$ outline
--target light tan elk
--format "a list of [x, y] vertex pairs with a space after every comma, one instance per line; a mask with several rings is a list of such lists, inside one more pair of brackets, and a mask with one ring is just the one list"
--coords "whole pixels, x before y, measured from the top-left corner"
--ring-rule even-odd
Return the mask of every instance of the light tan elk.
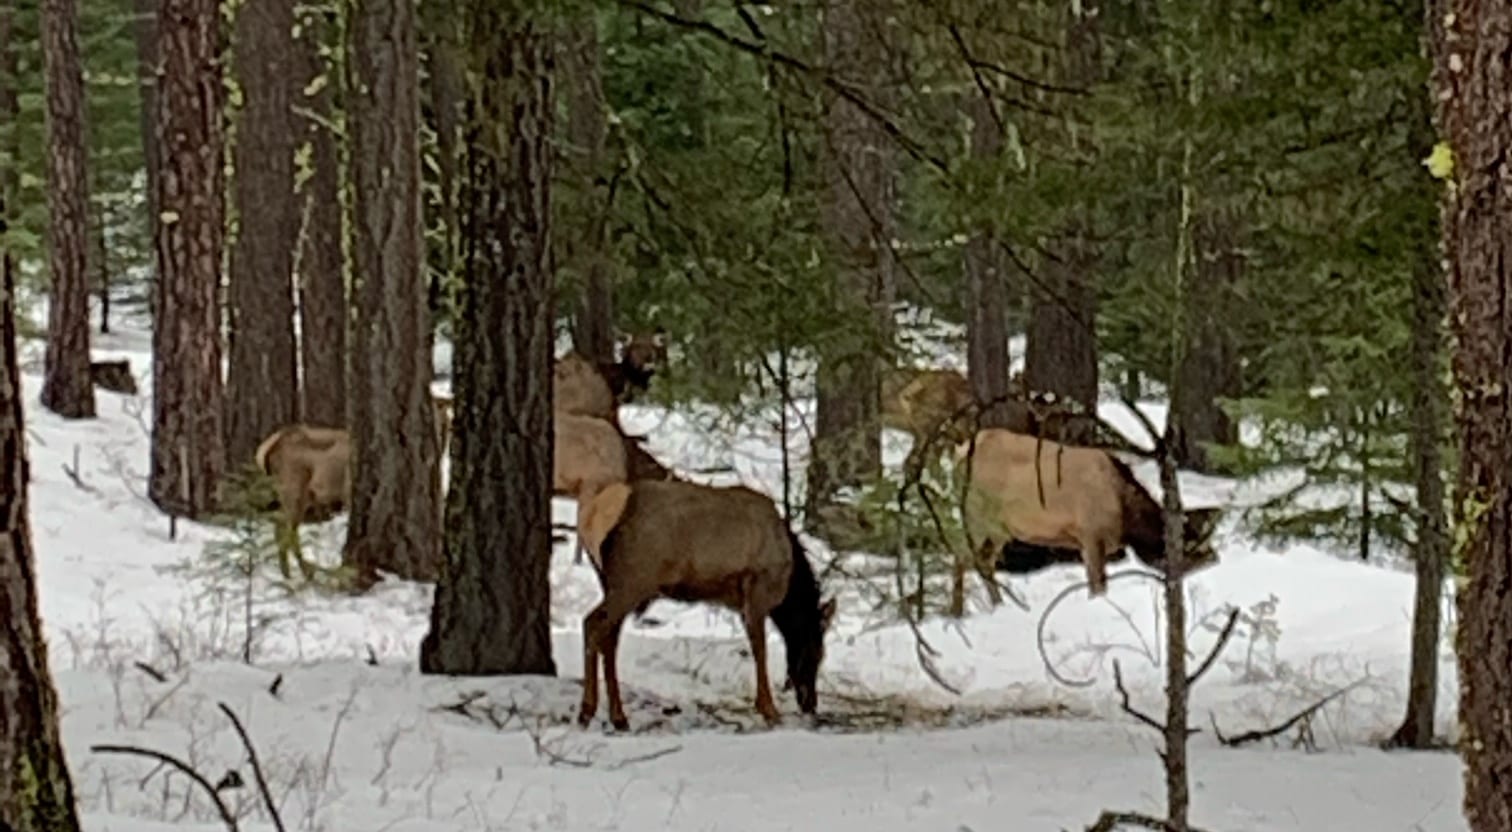
[[[578, 503], [579, 511], [600, 491], [612, 484], [641, 479], [670, 480], [674, 475], [641, 447], [637, 439], [625, 435], [615, 426], [600, 418], [558, 412], [554, 416], [553, 495], [571, 497]], [[583, 543], [580, 535], [574, 562], [582, 562]]]
[[817, 705], [816, 677], [824, 654], [823, 640], [836, 607], [833, 599], [822, 602], [819, 583], [796, 535], [788, 528], [769, 497], [742, 486], [719, 487], [676, 481], [642, 481], [609, 486], [579, 511], [579, 534], [598, 572], [604, 599], [585, 616], [583, 626], [585, 679], [578, 723], [586, 728], [597, 712], [599, 660], [601, 656], [611, 724], [620, 731], [629, 729], [617, 679], [617, 646], [624, 619], [657, 598], [722, 605], [742, 615], [756, 670], [755, 708], [770, 725], [782, 721], [771, 692], [766, 663], [766, 619], [770, 616], [785, 641], [788, 678], [802, 713], [813, 714]]
[[651, 379], [666, 356], [665, 333], [659, 329], [655, 333], [626, 336], [622, 344], [620, 361], [612, 363], [596, 363], [578, 353], [569, 353], [555, 361], [553, 378], [554, 388], [553, 411], [597, 417], [618, 425], [617, 408], [619, 404], [633, 400], [637, 394], [646, 390]]
[[[1002, 429], [986, 429], [977, 434], [965, 504], [965, 525], [980, 569], [1003, 556], [1011, 560], [1019, 555], [1045, 564], [1054, 560], [1042, 549], [1079, 551], [1086, 572], [1091, 598], [1106, 593], [1106, 563], [1127, 545], [1142, 562], [1161, 569], [1165, 561], [1163, 513], [1160, 506], [1134, 477], [1128, 465], [1103, 449], [1070, 446]], [[1185, 562], [1188, 570], [1205, 567], [1217, 561], [1210, 539], [1219, 517], [1219, 509], [1188, 510], [1185, 519]], [[953, 592], [960, 593], [965, 566], [957, 563]], [[967, 448], [961, 445], [956, 452], [963, 457]], [[1032, 552], [1020, 544], [1042, 548]]]
[[[937, 368], [897, 368], [884, 371], [881, 382], [880, 415], [883, 427], [908, 433], [912, 439], [909, 466], [918, 464], [926, 450], [932, 449], [931, 457], [936, 457], [969, 438], [976, 423], [977, 403], [967, 377], [957, 370]], [[1009, 410], [1012, 427], [1027, 431], [1033, 430], [1033, 417], [1022, 397], [1022, 379], [1016, 376], [1010, 386], [1010, 399], [1004, 403]]]

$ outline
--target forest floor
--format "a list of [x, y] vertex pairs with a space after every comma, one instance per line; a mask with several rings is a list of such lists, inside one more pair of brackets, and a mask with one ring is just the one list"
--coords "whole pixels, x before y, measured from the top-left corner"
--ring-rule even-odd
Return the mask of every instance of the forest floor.
[[[272, 567], [248, 582], [206, 566], [206, 545], [231, 537], [225, 529], [184, 522], [170, 540], [168, 520], [145, 499], [150, 417], [150, 336], [117, 320], [114, 334], [95, 337], [96, 358], [128, 357], [144, 388], [141, 397], [99, 393], [99, 419], [66, 423], [39, 408], [41, 345], [26, 343], [24, 377], [41, 613], [60, 694], [66, 751], [89, 832], [222, 829], [210, 804], [185, 778], [138, 759], [90, 752], [95, 743], [134, 744], [180, 755], [215, 783], [231, 768], [249, 785], [221, 792], [248, 830], [274, 829], [257, 798], [241, 746], [217, 703], [229, 705], [248, 726], [287, 828], [336, 832], [491, 830], [1051, 830], [1084, 828], [1105, 808], [1160, 813], [1164, 791], [1155, 733], [1121, 712], [1110, 666], [1117, 657], [1135, 706], [1157, 715], [1164, 710], [1158, 589], [1147, 581], [1114, 581], [1105, 600], [1073, 594], [1048, 619], [1046, 651], [1062, 675], [1092, 683], [1072, 688], [1047, 675], [1034, 634], [1049, 599], [1083, 576], [1067, 566], [1010, 582], [1033, 610], [975, 605], [963, 622], [927, 619], [917, 633], [879, 607], [875, 559], [847, 556], [825, 581], [842, 599], [820, 678], [820, 718], [808, 724], [787, 693], [778, 694], [785, 724], [767, 731], [752, 711], [752, 660], [735, 616], [709, 607], [658, 601], [648, 613], [655, 622], [626, 626], [619, 655], [632, 731], [614, 735], [601, 720], [585, 732], [573, 723], [582, 675], [580, 621], [600, 594], [590, 565], [573, 563], [573, 539], [556, 545], [551, 570], [556, 678], [439, 678], [419, 675], [415, 653], [428, 622], [430, 587], [391, 580], [359, 598], [279, 588]], [[1192, 696], [1193, 821], [1208, 830], [1462, 830], [1460, 763], [1451, 753], [1383, 753], [1375, 745], [1398, 724], [1404, 707], [1412, 599], [1412, 575], [1396, 564], [1363, 564], [1303, 545], [1267, 548], [1243, 533], [1232, 519], [1219, 530], [1220, 563], [1190, 578], [1192, 652], [1204, 656], [1229, 603], [1245, 611], [1232, 643]], [[664, 463], [684, 471], [728, 467], [705, 481], [741, 481], [780, 497], [781, 452], [770, 417], [725, 430], [710, 413], [627, 406], [622, 419]], [[1296, 731], [1238, 749], [1220, 746], [1211, 725], [1230, 735], [1274, 725], [1340, 687], [1354, 685], [1311, 720], [1312, 750], [1296, 747]], [[1189, 475], [1182, 491], [1193, 506], [1250, 500], [1236, 483]], [[1447, 638], [1441, 650], [1440, 732], [1454, 737], [1455, 669]], [[341, 517], [314, 530], [321, 561], [336, 564], [345, 521]], [[933, 646], [938, 675], [960, 693], [942, 689], [919, 666], [919, 638]], [[789, 440], [793, 470], [801, 477], [807, 447], [801, 427]], [[1137, 437], [1132, 414], [1110, 402], [1103, 414]], [[887, 463], [898, 465], [908, 440], [889, 435]], [[815, 566], [824, 572], [835, 556], [809, 539]], [[1135, 473], [1158, 494], [1154, 463], [1139, 463]], [[782, 641], [771, 638], [774, 678], [783, 679]], [[572, 523], [574, 505], [557, 499], [556, 520]], [[1162, 404], [1140, 405], [1159, 424]]]

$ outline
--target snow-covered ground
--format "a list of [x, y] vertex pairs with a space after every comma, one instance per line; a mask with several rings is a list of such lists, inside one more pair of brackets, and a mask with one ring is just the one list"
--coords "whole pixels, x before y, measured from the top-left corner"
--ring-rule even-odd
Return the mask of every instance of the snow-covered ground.
[[[753, 670], [735, 616], [704, 606], [659, 602], [649, 612], [661, 625], [626, 627], [620, 668], [633, 730], [622, 736], [573, 724], [581, 674], [580, 621], [599, 596], [590, 566], [572, 564], [572, 541], [557, 545], [551, 569], [556, 677], [452, 679], [420, 676], [415, 656], [429, 613], [430, 587], [389, 581], [362, 598], [285, 593], [260, 578], [254, 592], [253, 665], [244, 664], [246, 592], [236, 581], [163, 568], [193, 562], [226, 531], [184, 522], [170, 541], [168, 521], [146, 501], [151, 338], [117, 320], [115, 334], [96, 337], [96, 357], [129, 357], [145, 391], [140, 398], [100, 392], [98, 420], [65, 423], [38, 407], [40, 344], [26, 344], [25, 388], [41, 610], [61, 695], [65, 744], [90, 832], [223, 828], [202, 793], [147, 761], [90, 752], [98, 743], [137, 744], [183, 756], [214, 781], [232, 767], [250, 784], [250, 771], [220, 701], [246, 721], [289, 829], [376, 831], [532, 829], [843, 830], [1082, 829], [1105, 807], [1158, 813], [1165, 802], [1154, 733], [1120, 712], [1110, 662], [1118, 658], [1135, 706], [1158, 715], [1163, 708], [1157, 592], [1147, 581], [1114, 581], [1105, 601], [1072, 595], [1048, 619], [1048, 651], [1063, 677], [1094, 680], [1088, 688], [1060, 685], [1047, 674], [1035, 644], [1038, 616], [1052, 597], [1082, 576], [1070, 566], [1012, 582], [1033, 611], [981, 604], [964, 622], [928, 621], [920, 628], [951, 694], [920, 670], [918, 635], [871, 612], [864, 584], [831, 577], [842, 603], [820, 678], [820, 720], [805, 725], [788, 693], [778, 697], [787, 722], [769, 732], [752, 713]], [[1221, 534], [1221, 563], [1190, 579], [1193, 652], [1203, 656], [1227, 603], [1246, 611], [1231, 646], [1193, 694], [1193, 821], [1211, 830], [1462, 830], [1460, 765], [1449, 753], [1384, 753], [1373, 746], [1401, 720], [1413, 589], [1409, 573], [1351, 562], [1300, 545], [1281, 551], [1260, 548], [1230, 524]], [[711, 414], [630, 406], [623, 418], [661, 460], [685, 472], [727, 467], [707, 480], [742, 481], [780, 496], [781, 454], [767, 418], [733, 430], [710, 428]], [[1315, 753], [1292, 748], [1294, 734], [1239, 749], [1218, 746], [1210, 718], [1228, 735], [1277, 723], [1332, 689], [1358, 684], [1314, 719]], [[1246, 488], [1188, 475], [1183, 493], [1196, 506], [1245, 502]], [[1446, 638], [1441, 659], [1440, 730], [1454, 737], [1455, 669]], [[248, 829], [273, 829], [250, 787], [223, 792]], [[324, 560], [335, 562], [344, 520], [317, 529]], [[1110, 403], [1104, 413], [1138, 437], [1134, 416]], [[800, 475], [807, 446], [798, 428], [789, 447]], [[773, 636], [770, 662], [781, 680], [782, 642]], [[888, 459], [897, 464], [907, 440], [889, 437]], [[819, 569], [833, 557], [819, 543], [808, 541]], [[557, 520], [571, 522], [574, 504], [558, 500]], [[1142, 462], [1135, 472], [1153, 485], [1154, 465]], [[1158, 424], [1164, 408], [1152, 403], [1145, 411]]]

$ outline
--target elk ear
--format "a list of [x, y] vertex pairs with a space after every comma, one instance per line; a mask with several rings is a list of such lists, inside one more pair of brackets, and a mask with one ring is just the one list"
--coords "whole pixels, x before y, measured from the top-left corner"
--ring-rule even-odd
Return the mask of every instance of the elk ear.
[[835, 598], [832, 597], [822, 603], [819, 608], [821, 628], [822, 631], [827, 631], [833, 619], [837, 604]]
[[655, 346], [659, 348], [665, 347], [667, 334], [663, 327], [659, 326], [654, 330], [652, 337], [652, 341]]

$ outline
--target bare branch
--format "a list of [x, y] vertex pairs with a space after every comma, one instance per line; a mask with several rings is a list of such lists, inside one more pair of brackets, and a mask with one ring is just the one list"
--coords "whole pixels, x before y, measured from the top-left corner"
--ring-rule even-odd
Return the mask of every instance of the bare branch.
[[[1065, 588], [1052, 599], [1040, 616], [1036, 632], [1038, 649], [1047, 673], [1058, 682], [1069, 687], [1084, 688], [1094, 685], [1096, 680], [1091, 678], [1081, 681], [1073, 681], [1059, 674], [1051, 662], [1045, 647], [1045, 628], [1050, 614], [1059, 603], [1076, 592], [1084, 590], [1089, 586], [1088, 581], [1079, 581]], [[1163, 578], [1155, 573], [1137, 569], [1131, 569], [1113, 573], [1106, 578], [1108, 583], [1127, 577], [1138, 577], [1162, 583]]]
[[1210, 719], [1216, 738], [1226, 747], [1237, 747], [1253, 742], [1274, 737], [1283, 733], [1304, 720], [1309, 720], [1318, 711], [1333, 700], [1362, 685], [1366, 680], [1360, 679], [1329, 694], [1296, 714], [1279, 725], [1270, 728], [1253, 730], [1233, 737], [1227, 737], [1220, 731], [1214, 715], [1210, 713]]
[[217, 706], [230, 720], [248, 755], [255, 781], [275, 829], [279, 832], [286, 832], [285, 826], [276, 806], [254, 746], [242, 723], [229, 706], [222, 702]]
[[1196, 670], [1187, 677], [1187, 686], [1193, 685], [1211, 668], [1231, 637], [1240, 613], [1239, 607], [1231, 607], [1228, 618], [1214, 647]]
[[239, 826], [236, 818], [221, 798], [216, 788], [199, 772], [172, 755], [150, 749], [126, 745], [98, 744], [90, 747], [92, 752], [106, 754], [116, 754], [136, 756], [152, 759], [169, 766], [181, 772], [202, 788], [212, 801], [222, 821], [230, 832], [239, 832]]

